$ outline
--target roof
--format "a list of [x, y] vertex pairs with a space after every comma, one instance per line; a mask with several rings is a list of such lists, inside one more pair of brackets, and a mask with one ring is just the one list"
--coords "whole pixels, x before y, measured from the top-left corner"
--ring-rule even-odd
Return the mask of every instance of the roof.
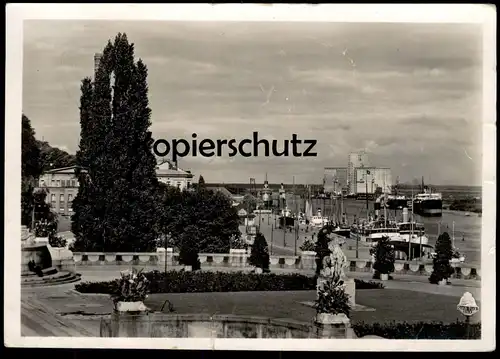
[[167, 177], [188, 178], [192, 178], [195, 176], [194, 175], [186, 171], [179, 168], [173, 168], [171, 163], [167, 162], [161, 164], [156, 167], [156, 173], [158, 177]]
[[57, 168], [45, 171], [44, 174], [50, 174], [64, 172], [68, 173], [69, 172], [74, 172], [79, 166], [74, 165], [76, 166], [71, 166], [67, 167]]

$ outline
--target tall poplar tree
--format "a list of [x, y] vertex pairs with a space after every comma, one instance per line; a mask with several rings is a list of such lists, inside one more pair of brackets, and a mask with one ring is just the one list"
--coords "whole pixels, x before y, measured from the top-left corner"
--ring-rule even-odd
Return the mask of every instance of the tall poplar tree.
[[73, 203], [74, 212], [72, 230], [76, 237], [75, 250], [100, 251], [151, 251], [155, 248], [158, 235], [157, 227], [158, 205], [158, 182], [156, 176], [156, 161], [152, 151], [153, 139], [149, 129], [151, 112], [148, 99], [147, 69], [141, 60], [134, 62], [134, 45], [128, 42], [126, 34], [118, 34], [113, 43], [109, 42], [103, 52], [94, 82], [87, 78], [82, 81], [80, 105], [81, 135], [80, 146], [77, 156], [78, 174], [80, 182], [79, 192]]

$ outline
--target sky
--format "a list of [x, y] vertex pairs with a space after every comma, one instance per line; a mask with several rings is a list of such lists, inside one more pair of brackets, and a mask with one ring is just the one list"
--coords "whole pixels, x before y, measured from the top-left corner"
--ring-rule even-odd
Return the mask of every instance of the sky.
[[346, 166], [349, 152], [366, 150], [371, 166], [391, 167], [393, 179], [410, 182], [424, 178], [426, 183], [449, 185], [480, 185], [482, 157], [482, 41], [481, 26], [460, 24], [364, 23], [221, 22], [139, 21], [132, 22], [97, 21], [30, 20], [24, 22], [23, 88], [23, 111], [30, 119], [38, 138], [73, 154], [78, 148], [80, 128], [79, 119], [80, 82], [84, 77], [93, 76], [93, 56], [120, 32], [127, 34], [129, 41], [135, 43], [135, 56], [147, 65], [153, 138], [158, 139], [190, 139], [194, 131], [200, 139], [249, 139], [256, 130], [260, 138], [277, 139], [280, 145], [294, 133], [302, 139], [316, 139], [317, 157], [231, 157], [226, 156], [209, 158], [189, 156], [179, 159], [179, 166], [212, 183], [249, 182], [250, 177], [262, 184], [267, 172], [268, 181], [275, 183], [322, 183], [324, 167]]

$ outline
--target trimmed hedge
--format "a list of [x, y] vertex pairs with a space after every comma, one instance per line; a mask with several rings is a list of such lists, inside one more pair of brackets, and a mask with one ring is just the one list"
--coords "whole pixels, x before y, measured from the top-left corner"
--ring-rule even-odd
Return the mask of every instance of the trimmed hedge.
[[[154, 271], [145, 273], [146, 278], [150, 281], [149, 293], [181, 293], [204, 292], [230, 292], [253, 291], [285, 291], [316, 290], [316, 278], [298, 274], [260, 274], [240, 272], [214, 272], [196, 271], [192, 272], [180, 271], [169, 271], [167, 272]], [[109, 281], [107, 282], [85, 282], [76, 284], [75, 288], [78, 292], [85, 293], [113, 294], [117, 289], [117, 281]], [[384, 289], [382, 284], [370, 281], [368, 282], [355, 279], [356, 289]]]
[[[441, 322], [418, 322], [414, 323], [402, 322], [396, 322], [367, 324], [363, 322], [351, 323], [351, 326], [358, 337], [370, 335], [374, 335], [389, 339], [467, 339], [466, 332], [466, 325], [464, 321], [457, 321], [457, 322], [445, 324]], [[481, 323], [470, 324], [469, 339], [481, 339]]]

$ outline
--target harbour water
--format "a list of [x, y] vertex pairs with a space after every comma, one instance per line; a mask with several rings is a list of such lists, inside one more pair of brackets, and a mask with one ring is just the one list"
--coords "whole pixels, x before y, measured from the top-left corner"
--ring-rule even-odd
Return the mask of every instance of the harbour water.
[[[417, 215], [413, 216], [416, 221], [424, 224], [427, 235], [429, 239], [429, 244], [434, 246], [439, 233], [447, 232], [452, 237], [454, 233], [454, 245], [460, 252], [465, 254], [467, 263], [479, 264], [481, 259], [481, 233], [482, 219], [477, 213], [471, 213], [468, 215], [464, 212], [444, 210], [442, 217], [422, 217]], [[350, 224], [356, 215], [357, 218], [366, 218], [367, 214], [366, 209], [366, 202], [361, 200], [347, 199], [344, 202], [344, 209]], [[328, 216], [332, 211], [331, 200], [312, 199], [313, 209], [321, 208], [324, 214]], [[396, 215], [400, 221], [402, 217], [401, 211], [388, 211], [388, 217], [393, 219]], [[369, 210], [373, 213], [373, 202], [369, 202]]]

